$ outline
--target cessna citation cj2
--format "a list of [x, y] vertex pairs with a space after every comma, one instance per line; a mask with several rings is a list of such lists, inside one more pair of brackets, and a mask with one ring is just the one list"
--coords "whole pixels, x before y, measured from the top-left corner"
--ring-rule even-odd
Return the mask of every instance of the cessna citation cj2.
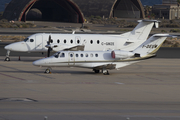
[[84, 51], [105, 51], [109, 50], [120, 49], [130, 51], [142, 44], [148, 37], [151, 30], [155, 23], [156, 27], [158, 27], [158, 22], [160, 21], [154, 20], [140, 20], [138, 25], [131, 31], [120, 35], [113, 35], [93, 34], [50, 34], [40, 33], [32, 35], [25, 39], [24, 41], [13, 43], [9, 45], [5, 46], [5, 48], [7, 51], [5, 61], [10, 61], [9, 54], [10, 56], [10, 51], [25, 52], [45, 52], [49, 51], [47, 56], [49, 57], [51, 51], [57, 52], [63, 50], [68, 50], [75, 51], [79, 50]]
[[41, 59], [33, 62], [33, 65], [43, 67], [48, 67], [45, 72], [46, 73], [50, 73], [51, 67], [68, 67], [66, 66], [73, 67], [77, 67], [88, 68], [93, 69], [94, 73], [99, 73], [101, 69], [103, 74], [107, 75], [109, 74], [108, 70], [114, 69], [118, 69], [125, 66], [129, 65], [139, 60], [145, 59], [146, 58], [150, 58], [156, 55], [155, 53], [156, 53], [164, 41], [167, 37], [172, 37], [171, 35], [167, 34], [156, 34], [152, 36], [146, 41], [134, 50], [132, 51], [117, 50], [109, 51], [61, 51], [48, 58]]

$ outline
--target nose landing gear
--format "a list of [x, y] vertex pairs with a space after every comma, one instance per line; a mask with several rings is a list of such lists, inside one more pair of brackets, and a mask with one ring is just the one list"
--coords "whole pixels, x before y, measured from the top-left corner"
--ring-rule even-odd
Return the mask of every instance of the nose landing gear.
[[6, 54], [6, 57], [4, 61], [10, 61], [9, 54], [10, 56], [10, 50], [8, 50]]
[[45, 70], [45, 72], [43, 73], [50, 74], [52, 69], [49, 67]]

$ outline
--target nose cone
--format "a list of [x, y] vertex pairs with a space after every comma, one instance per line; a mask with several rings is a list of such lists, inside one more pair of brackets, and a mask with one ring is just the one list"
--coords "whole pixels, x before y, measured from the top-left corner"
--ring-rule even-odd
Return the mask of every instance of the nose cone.
[[51, 65], [52, 58], [50, 57], [51, 58], [46, 58], [34, 61], [33, 64], [33, 65], [38, 66], [46, 66], [44, 67], [48, 66], [52, 66]]
[[41, 60], [37, 60], [33, 62], [33, 65], [37, 66], [41, 66], [44, 65], [44, 60], [42, 58]]
[[25, 42], [15, 42], [17, 43], [13, 43], [8, 45], [4, 47], [4, 49], [12, 51], [23, 52], [28, 52], [28, 48]]

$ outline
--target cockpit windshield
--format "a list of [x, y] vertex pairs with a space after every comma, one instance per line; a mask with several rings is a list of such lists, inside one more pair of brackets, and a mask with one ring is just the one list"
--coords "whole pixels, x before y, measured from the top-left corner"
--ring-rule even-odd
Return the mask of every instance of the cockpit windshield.
[[58, 52], [54, 54], [54, 57], [57, 58], [59, 57], [60, 52]]
[[30, 38], [26, 38], [25, 40], [24, 38], [24, 42], [28, 41], [29, 39]]
[[55, 59], [56, 58], [60, 57], [61, 58], [65, 57], [65, 53], [61, 52], [58, 52], [54, 54]]

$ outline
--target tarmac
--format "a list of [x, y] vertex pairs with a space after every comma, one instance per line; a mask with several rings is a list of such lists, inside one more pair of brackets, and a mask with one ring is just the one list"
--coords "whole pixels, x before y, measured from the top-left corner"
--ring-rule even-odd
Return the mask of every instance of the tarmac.
[[4, 62], [4, 56], [0, 56], [0, 120], [75, 120], [140, 120], [180, 120], [180, 97], [179, 93], [180, 89], [180, 59], [171, 59], [155, 58], [144, 60], [118, 70], [110, 70], [110, 75], [96, 74], [90, 69], [61, 67], [53, 68], [52, 74], [45, 74], [44, 72], [46, 68], [37, 67], [32, 65], [33, 61], [42, 58], [40, 57], [21, 57], [22, 61], [18, 61], [16, 57], [12, 56], [10, 62]]

